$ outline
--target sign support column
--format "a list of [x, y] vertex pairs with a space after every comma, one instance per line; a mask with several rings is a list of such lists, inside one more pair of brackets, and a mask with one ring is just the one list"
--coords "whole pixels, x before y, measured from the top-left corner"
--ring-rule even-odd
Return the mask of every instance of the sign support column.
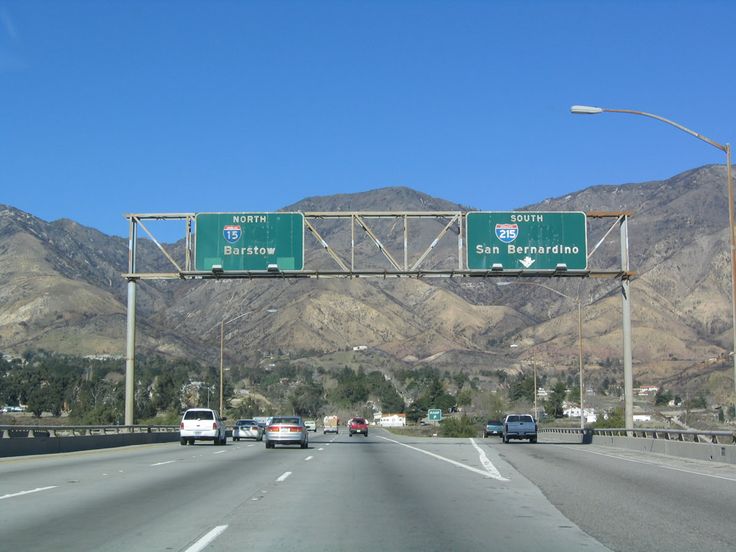
[[[125, 409], [125, 425], [133, 425], [135, 414], [135, 335], [136, 313], [136, 285], [137, 279], [131, 276], [128, 281], [127, 326], [126, 348]], [[129, 264], [128, 268], [129, 274], [134, 274], [136, 270], [136, 256], [137, 224], [132, 217], [129, 224]]]
[[630, 281], [628, 276], [629, 268], [628, 233], [628, 218], [625, 214], [621, 219], [620, 228], [620, 235], [622, 270], [624, 273], [621, 283], [622, 302], [623, 342], [624, 382], [625, 404], [625, 429], [630, 430], [634, 428], [633, 417], [633, 379], [632, 356], [631, 327], [630, 288]]

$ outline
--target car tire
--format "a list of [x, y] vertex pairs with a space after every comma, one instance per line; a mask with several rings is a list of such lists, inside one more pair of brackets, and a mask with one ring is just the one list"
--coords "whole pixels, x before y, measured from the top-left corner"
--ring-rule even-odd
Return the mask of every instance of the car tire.
[[535, 444], [537, 443], [537, 437], [532, 437], [534, 438], [530, 438], [530, 443]]
[[364, 436], [367, 437], [368, 436], [368, 432], [365, 432]]
[[180, 440], [180, 444], [183, 446], [187, 445], [187, 439], [185, 438], [181, 438]]

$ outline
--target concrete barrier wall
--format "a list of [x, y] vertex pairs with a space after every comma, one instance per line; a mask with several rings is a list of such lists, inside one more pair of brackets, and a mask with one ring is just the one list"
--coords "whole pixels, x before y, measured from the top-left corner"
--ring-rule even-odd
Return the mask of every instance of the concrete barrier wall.
[[123, 446], [167, 442], [174, 442], [179, 440], [179, 432], [152, 432], [150, 433], [131, 433], [107, 435], [56, 437], [10, 438], [0, 439], [0, 457], [6, 457], [56, 453], [119, 447]]
[[668, 455], [676, 457], [736, 464], [736, 445], [730, 444], [721, 444], [701, 443], [671, 440], [659, 438], [593, 435], [591, 431], [584, 436], [579, 433], [562, 433], [547, 431], [541, 431], [540, 440], [547, 443], [592, 444], [619, 448], [647, 453], [655, 453]]
[[713, 461], [736, 464], [736, 445], [730, 445], [688, 442], [663, 439], [605, 436], [593, 435], [592, 444], [622, 448], [644, 452], [664, 454], [684, 458], [700, 460]]

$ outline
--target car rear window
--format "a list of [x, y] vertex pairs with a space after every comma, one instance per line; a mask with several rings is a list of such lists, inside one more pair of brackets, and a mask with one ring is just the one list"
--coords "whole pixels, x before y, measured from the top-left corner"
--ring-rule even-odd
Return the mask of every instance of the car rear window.
[[361, 425], [366, 423], [365, 419], [361, 418], [355, 418], [353, 421], [353, 423], [357, 424], [361, 424]]
[[271, 423], [274, 424], [299, 424], [300, 421], [299, 418], [293, 417], [274, 417]]
[[512, 415], [513, 416], [509, 416], [507, 421], [510, 422], [516, 422], [520, 421], [520, 416], [516, 416]]
[[212, 411], [206, 410], [190, 410], [185, 413], [184, 420], [210, 420], [214, 419], [214, 415]]

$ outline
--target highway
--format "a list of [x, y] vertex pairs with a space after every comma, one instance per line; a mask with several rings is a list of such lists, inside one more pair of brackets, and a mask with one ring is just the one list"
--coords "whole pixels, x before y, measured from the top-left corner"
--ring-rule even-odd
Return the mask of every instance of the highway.
[[505, 445], [498, 439], [442, 439], [397, 436], [384, 430], [372, 429], [369, 436], [310, 434], [310, 448], [286, 447], [266, 450], [262, 442], [243, 441], [218, 447], [203, 443], [191, 447], [172, 443], [43, 456], [0, 459], [0, 550], [150, 551], [233, 551], [247, 550], [310, 551], [451, 550], [570, 551], [735, 550], [736, 538], [732, 520], [736, 501], [736, 466], [662, 457], [590, 445], [518, 442]]

